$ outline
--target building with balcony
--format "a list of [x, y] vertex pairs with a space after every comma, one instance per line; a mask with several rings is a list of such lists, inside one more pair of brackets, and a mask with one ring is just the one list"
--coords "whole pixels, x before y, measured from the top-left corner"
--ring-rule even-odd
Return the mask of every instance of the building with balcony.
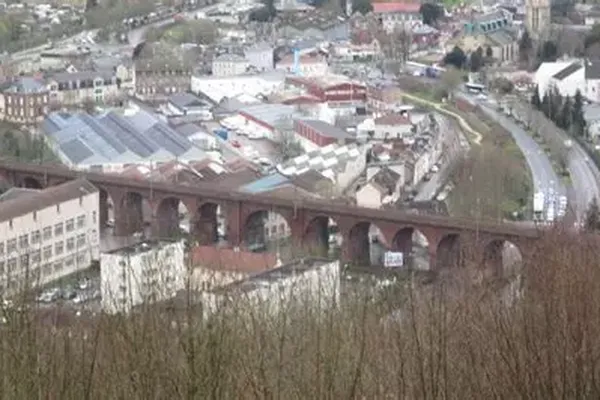
[[41, 286], [63, 277], [88, 268], [93, 260], [99, 260], [99, 234], [100, 230], [99, 215], [99, 192], [92, 184], [82, 178], [42, 190], [17, 188], [10, 189], [0, 196], [0, 292], [13, 294], [24, 288], [25, 284], [33, 286]]
[[173, 298], [177, 292], [184, 289], [186, 277], [186, 269], [184, 261], [184, 241], [148, 241], [146, 242], [104, 253], [100, 257], [102, 309], [108, 313], [128, 313], [132, 308], [145, 303], [152, 303]]

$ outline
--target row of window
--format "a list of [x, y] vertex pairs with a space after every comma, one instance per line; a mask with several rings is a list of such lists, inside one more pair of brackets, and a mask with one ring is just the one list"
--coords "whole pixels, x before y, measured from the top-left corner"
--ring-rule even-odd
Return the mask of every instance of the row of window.
[[[30, 234], [26, 234], [19, 236], [18, 241], [19, 249], [25, 249], [32, 245], [36, 245], [42, 240], [46, 241], [52, 239], [52, 233], [54, 230], [54, 237], [62, 236], [65, 230], [68, 234], [75, 230], [75, 226], [79, 229], [86, 227], [86, 220], [85, 215], [80, 215], [76, 219], [72, 218], [63, 223], [63, 221], [54, 225], [54, 227], [50, 226], [46, 227], [40, 232], [40, 230], [35, 230]], [[17, 239], [11, 239], [6, 242], [6, 251], [9, 253], [17, 250]], [[4, 254], [5, 248], [5, 243], [0, 241], [0, 255]], [[95, 210], [93, 213], [93, 220], [95, 224], [97, 216]], [[10, 226], [12, 229], [12, 220]]]
[[[59, 241], [51, 245], [44, 246], [42, 249], [35, 250], [29, 253], [20, 256], [21, 264], [20, 262], [21, 267], [39, 264], [42, 260], [42, 255], [44, 261], [47, 261], [53, 257], [53, 251], [55, 256], [61, 256], [65, 251], [72, 252], [75, 248], [80, 249], [86, 245], [86, 234], [80, 234], [75, 237], [68, 238], [66, 241]], [[0, 266], [4, 266], [4, 261], [0, 259]], [[18, 258], [16, 257], [12, 257], [7, 261], [15, 260]], [[93, 230], [93, 235], [97, 235], [97, 231]], [[0, 273], [2, 272], [0, 268]]]
[[[26, 277], [32, 282], [36, 282], [41, 278], [49, 277], [54, 273], [58, 273], [66, 269], [71, 269], [75, 264], [79, 267], [87, 267], [89, 261], [87, 252], [82, 252], [78, 254], [65, 257], [64, 259], [58, 260], [52, 263], [48, 263], [33, 265], [29, 268], [29, 275]], [[6, 289], [18, 288], [18, 284], [21, 283], [21, 279], [17, 276], [11, 276], [12, 272], [16, 271], [16, 259], [11, 259], [5, 264], [4, 262], [0, 262], [0, 293]]]
[[[37, 96], [29, 96], [28, 98], [28, 102], [30, 106], [34, 106], [33, 105], [38, 103], [40, 104], [44, 104], [48, 103], [48, 97], [49, 96], [45, 95], [43, 97]], [[6, 96], [6, 101], [8, 105], [12, 105], [13, 104], [23, 106], [25, 103], [24, 97], [20, 96], [18, 101], [13, 101], [13, 98], [10, 96]]]

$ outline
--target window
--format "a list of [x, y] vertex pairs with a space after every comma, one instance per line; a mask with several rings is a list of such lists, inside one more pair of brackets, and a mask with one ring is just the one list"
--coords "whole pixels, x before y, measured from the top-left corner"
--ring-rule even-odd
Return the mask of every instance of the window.
[[33, 220], [36, 221], [37, 221], [37, 213], [35, 210], [33, 213]]
[[4, 261], [0, 261], [0, 276], [3, 276], [5, 272], [5, 263]]
[[85, 265], [87, 261], [86, 258], [86, 253], [80, 253], [82, 254], [78, 254], [76, 259], [77, 261], [77, 265], [80, 266]]
[[55, 255], [61, 255], [64, 251], [64, 245], [63, 241], [62, 241], [55, 243]]
[[51, 258], [52, 256], [52, 247], [51, 245], [49, 246], [44, 247], [43, 252], [44, 261], [45, 260], [47, 260]]
[[10, 229], [13, 229], [13, 220], [12, 219], [9, 221], [9, 225]]
[[5, 246], [4, 242], [0, 242], [0, 255], [3, 255], [4, 254]]
[[57, 213], [60, 213], [60, 204], [58, 204], [57, 203], [56, 208]]
[[29, 245], [29, 237], [26, 233], [25, 235], [21, 235], [19, 238], [19, 247], [22, 249], [27, 248]]
[[15, 239], [11, 239], [7, 241], [7, 252], [10, 253], [16, 251], [17, 245], [17, 240]]
[[43, 230], [43, 240], [48, 240], [52, 238], [52, 227], [45, 227]]
[[75, 247], [75, 240], [74, 238], [70, 238], [66, 241], [66, 245], [67, 251], [72, 251]]
[[85, 215], [82, 215], [77, 217], [77, 228], [83, 228], [85, 225]]
[[85, 239], [85, 234], [79, 234], [77, 237], [77, 248], [85, 246], [86, 238]]
[[17, 259], [13, 257], [14, 258], [10, 258], [7, 262], [7, 272], [10, 274], [14, 273], [16, 270], [17, 263]]
[[32, 232], [32, 235], [31, 240], [32, 244], [35, 244], [40, 242], [41, 238], [41, 233], [39, 230], [35, 230], [37, 231]]
[[39, 265], [39, 264], [41, 261], [41, 250], [37, 250], [33, 252], [31, 256], [31, 262], [34, 266]]
[[72, 267], [74, 263], [74, 257], [72, 256], [65, 258], [65, 267]]
[[93, 224], [96, 224], [97, 220], [97, 213], [98, 212], [94, 211], [92, 213], [92, 220]]
[[55, 272], [57, 272], [61, 270], [62, 270], [63, 266], [63, 263], [60, 261], [54, 263], [54, 268]]
[[63, 234], [63, 224], [62, 222], [57, 224], [54, 227], [54, 234], [55, 236], [59, 236]]
[[29, 263], [30, 259], [28, 254], [24, 255], [23, 254], [20, 258], [20, 266], [21, 268], [25, 268], [29, 267]]
[[70, 219], [66, 221], [66, 226], [65, 228], [67, 233], [72, 232], [74, 229], [75, 224], [74, 223], [74, 219]]

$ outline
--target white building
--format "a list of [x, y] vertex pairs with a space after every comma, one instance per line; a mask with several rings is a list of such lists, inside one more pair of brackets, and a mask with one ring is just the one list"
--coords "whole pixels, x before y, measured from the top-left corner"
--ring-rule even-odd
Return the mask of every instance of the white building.
[[540, 98], [552, 88], [556, 88], [562, 96], [567, 96], [574, 97], [578, 89], [584, 97], [593, 102], [600, 102], [600, 62], [587, 60], [562, 60], [555, 62], [548, 62], [542, 63], [536, 72], [534, 78], [534, 82], [538, 87]]
[[34, 286], [43, 285], [89, 267], [92, 261], [99, 259], [99, 192], [92, 184], [82, 178], [42, 190], [14, 188], [0, 196], [0, 292], [13, 293], [21, 288], [25, 282]]
[[100, 260], [101, 276], [101, 293], [103, 310], [109, 313], [128, 312], [132, 308], [143, 303], [161, 301], [174, 297], [178, 291], [184, 289], [186, 277], [186, 269], [184, 261], [184, 246], [183, 241], [174, 242], [155, 241], [147, 242], [101, 254]]
[[213, 76], [219, 77], [234, 76], [241, 75], [247, 72], [247, 70], [250, 65], [248, 61], [242, 56], [235, 54], [226, 53], [219, 56], [214, 59], [212, 63], [212, 72]]
[[230, 310], [241, 314], [245, 311], [251, 313], [257, 310], [276, 316], [281, 308], [296, 305], [303, 307], [314, 307], [315, 310], [335, 307], [339, 302], [340, 266], [338, 260], [334, 261], [315, 259], [303, 259], [256, 275], [247, 279], [232, 283], [202, 294], [202, 301], [204, 309], [210, 314], [220, 310]]
[[358, 206], [373, 208], [379, 208], [383, 205], [392, 203], [399, 200], [400, 190], [404, 182], [404, 177], [395, 170], [404, 171], [404, 165], [400, 165], [393, 168], [383, 167], [367, 168], [367, 183], [356, 191], [356, 201]]
[[288, 55], [282, 58], [276, 65], [277, 70], [285, 71], [287, 73], [293, 73], [302, 76], [323, 76], [328, 74], [329, 70], [329, 66], [325, 57], [320, 55], [307, 54], [298, 56], [297, 63], [294, 55]]
[[264, 43], [258, 43], [245, 49], [244, 52], [245, 57], [248, 62], [250, 66], [256, 67], [259, 71], [269, 71], [274, 69], [274, 50], [272, 46], [267, 43], [263, 42]]
[[362, 174], [366, 167], [366, 156], [369, 146], [352, 143], [351, 144], [342, 146], [335, 144], [330, 144], [319, 149], [294, 158], [276, 166], [277, 170], [285, 176], [293, 176], [302, 174], [310, 170], [314, 170], [319, 172], [334, 183], [338, 189], [344, 190]]
[[219, 103], [224, 97], [231, 98], [244, 94], [254, 97], [261, 95], [267, 96], [284, 86], [285, 73], [281, 71], [272, 71], [263, 73], [224, 77], [210, 76], [192, 76], [191, 81], [191, 91], [196, 94], [202, 93], [214, 102]]
[[393, 113], [395, 114], [388, 114], [374, 119], [374, 130], [373, 139], [379, 140], [392, 139], [400, 139], [408, 136], [412, 136], [413, 125], [410, 119], [403, 115]]

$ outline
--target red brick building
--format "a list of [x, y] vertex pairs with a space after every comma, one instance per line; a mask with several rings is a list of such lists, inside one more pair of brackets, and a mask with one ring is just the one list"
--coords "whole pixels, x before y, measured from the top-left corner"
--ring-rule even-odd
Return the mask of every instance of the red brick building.
[[364, 85], [360, 83], [352, 81], [344, 77], [333, 75], [334, 76], [314, 77], [303, 77], [291, 76], [286, 78], [286, 85], [302, 89], [307, 93], [319, 99], [323, 102], [332, 103], [361, 103], [366, 101], [366, 95], [367, 91]]
[[343, 144], [353, 138], [350, 134], [339, 128], [326, 122], [318, 120], [296, 120], [294, 123], [294, 130], [297, 135], [305, 141], [308, 141], [319, 147], [323, 147], [334, 143]]

